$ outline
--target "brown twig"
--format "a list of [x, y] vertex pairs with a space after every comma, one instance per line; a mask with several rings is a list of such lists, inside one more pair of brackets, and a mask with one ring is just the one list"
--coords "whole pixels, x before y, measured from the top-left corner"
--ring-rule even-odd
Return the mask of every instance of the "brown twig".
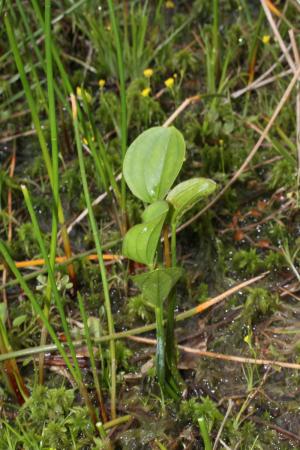
[[[300, 370], [300, 364], [294, 363], [290, 363], [282, 361], [262, 359], [257, 358], [239, 357], [241, 356], [230, 355], [213, 352], [201, 350], [186, 346], [179, 345], [178, 348], [186, 353], [187, 353], [219, 360], [234, 362], [244, 364], [250, 364], [271, 366], [275, 366], [297, 370]], [[145, 338], [141, 337], [133, 336], [128, 336], [127, 339], [148, 345], [156, 345], [156, 339]]]
[[277, 26], [273, 18], [269, 8], [268, 6], [268, 2], [265, 0], [261, 0], [261, 3], [269, 23], [275, 36], [282, 51], [282, 52], [285, 56], [285, 58], [293, 72], [294, 72], [296, 71], [296, 67], [294, 62], [290, 55], [290, 54], [280, 34]]
[[253, 416], [249, 418], [256, 423], [263, 425], [276, 431], [284, 436], [289, 439], [295, 441], [300, 442], [300, 436], [295, 434], [276, 425], [265, 421], [255, 416]]
[[179, 106], [171, 115], [168, 119], [164, 122], [163, 127], [167, 127], [174, 122], [177, 117], [190, 105], [194, 103], [199, 102], [201, 98], [200, 95], [196, 95], [185, 99]]
[[36, 134], [36, 130], [29, 130], [27, 131], [26, 131], [14, 134], [15, 135], [11, 135], [4, 137], [0, 138], [0, 144], [6, 143], [14, 140], [21, 137], [25, 137], [30, 136]]

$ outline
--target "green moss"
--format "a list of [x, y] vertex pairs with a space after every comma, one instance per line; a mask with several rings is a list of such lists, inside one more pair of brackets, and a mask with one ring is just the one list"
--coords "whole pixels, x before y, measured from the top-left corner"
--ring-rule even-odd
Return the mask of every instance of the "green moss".
[[[49, 389], [43, 386], [39, 386], [32, 392], [31, 396], [22, 407], [19, 412], [17, 420], [14, 425], [15, 432], [19, 435], [18, 440], [12, 431], [8, 428], [3, 428], [0, 432], [0, 448], [6, 448], [10, 439], [17, 440], [18, 444], [27, 450], [38, 448], [54, 448], [68, 450], [74, 449], [74, 443], [77, 449], [84, 449], [87, 445], [91, 445], [93, 442], [94, 431], [85, 407], [74, 406], [75, 395], [73, 390], [64, 387], [53, 389]], [[31, 447], [28, 446], [28, 441], [31, 442]]]

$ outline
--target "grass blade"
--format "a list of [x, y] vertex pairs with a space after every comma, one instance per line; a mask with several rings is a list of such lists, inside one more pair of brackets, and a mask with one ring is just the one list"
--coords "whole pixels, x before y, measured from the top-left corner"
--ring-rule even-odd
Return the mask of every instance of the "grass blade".
[[87, 344], [90, 360], [92, 371], [94, 383], [97, 394], [100, 410], [102, 420], [105, 424], [108, 421], [107, 416], [103, 399], [99, 378], [97, 372], [96, 362], [94, 354], [93, 345], [90, 334], [88, 323], [88, 321], [83, 299], [80, 293], [78, 293], [78, 298], [80, 313], [83, 321], [85, 337]]
[[[114, 4], [113, 0], [108, 0], [109, 13], [115, 40], [116, 47], [118, 68], [119, 76], [120, 87], [121, 105], [121, 147], [122, 163], [124, 159], [127, 148], [127, 112], [126, 97], [125, 74], [123, 58], [122, 49], [119, 30], [115, 13]], [[126, 179], [122, 178], [121, 183], [121, 205], [123, 217], [123, 232], [125, 235], [126, 229], [126, 185], [125, 180]]]
[[[109, 334], [114, 334], [114, 325], [111, 307], [107, 277], [106, 271], [104, 263], [101, 244], [98, 229], [92, 208], [92, 204], [88, 187], [81, 141], [79, 133], [79, 129], [77, 107], [77, 101], [73, 93], [71, 97], [75, 135], [77, 149], [80, 168], [81, 177], [85, 199], [88, 210], [88, 213], [99, 261], [99, 265], [103, 287], [104, 296], [106, 313], [107, 317]], [[115, 342], [110, 340], [111, 375], [111, 413], [112, 419], [116, 419], [116, 355]]]

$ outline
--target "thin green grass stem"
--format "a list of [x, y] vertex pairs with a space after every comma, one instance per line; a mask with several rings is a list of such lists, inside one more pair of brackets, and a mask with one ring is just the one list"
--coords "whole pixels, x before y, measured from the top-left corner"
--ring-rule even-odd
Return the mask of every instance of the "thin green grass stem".
[[[88, 324], [87, 314], [85, 308], [83, 299], [80, 293], [78, 291], [78, 300], [80, 312], [82, 319], [84, 327], [84, 333], [88, 349], [90, 360], [93, 378], [99, 404], [101, 417], [102, 420], [105, 424], [107, 421], [107, 416], [104, 403], [99, 376], [98, 377], [96, 362], [94, 352], [93, 345]], [[100, 350], [101, 352], [101, 347]]]
[[[14, 32], [11, 25], [8, 14], [5, 14], [4, 20], [8, 37], [14, 56], [16, 64], [24, 90], [31, 113], [34, 126], [36, 130], [46, 168], [50, 181], [53, 190], [53, 172], [52, 163], [45, 138], [38, 115], [35, 102], [27, 79], [24, 67], [17, 44]], [[58, 198], [57, 206], [58, 210], [58, 220], [62, 227], [62, 235], [66, 257], [71, 257], [71, 247], [68, 235], [66, 231], [64, 215], [60, 199]], [[69, 274], [73, 282], [75, 282], [75, 273], [72, 265], [68, 267]], [[53, 47], [51, 40], [51, 48]]]
[[219, 0], [213, 0], [213, 15], [212, 38], [212, 53], [214, 77], [214, 89], [213, 93], [217, 92], [216, 91], [217, 82], [220, 65], [219, 64], [220, 49], [219, 26]]
[[[58, 222], [57, 211], [57, 207], [59, 200], [59, 178], [58, 155], [58, 150], [57, 127], [55, 101], [53, 77], [52, 52], [51, 49], [51, 4], [50, 0], [45, 0], [45, 52], [48, 95], [48, 102], [51, 142], [52, 169], [53, 177], [52, 190], [53, 194], [52, 217], [50, 252], [50, 256], [49, 261], [53, 274], [55, 270], [55, 262], [57, 242]], [[48, 281], [46, 293], [47, 303], [45, 306], [45, 315], [49, 318], [50, 304], [51, 302], [52, 288], [50, 279], [48, 277]], [[40, 353], [39, 362], [39, 375], [40, 383], [43, 384], [44, 366], [44, 355]], [[47, 338], [47, 329], [43, 326], [40, 343], [41, 345], [46, 344]]]
[[[93, 134], [92, 138], [89, 139], [89, 145], [95, 164], [99, 176], [101, 180], [108, 195], [111, 196], [111, 193], [109, 183], [110, 183], [116, 198], [121, 207], [121, 195], [115, 179], [113, 168], [108, 159], [104, 142], [102, 137], [97, 128], [88, 104], [87, 97], [85, 93], [84, 89], [82, 89], [83, 106], [88, 118], [88, 122], [91, 126]], [[96, 145], [94, 144], [98, 144], [99, 152], [97, 152]]]
[[[63, 359], [73, 378], [76, 382], [88, 408], [93, 423], [96, 423], [96, 418], [93, 407], [89, 399], [87, 391], [84, 385], [81, 381], [81, 373], [77, 363], [77, 368], [74, 368], [70, 361], [69, 357], [66, 352], [64, 347], [59, 340], [57, 336], [55, 331], [51, 325], [47, 317], [26, 283], [23, 278], [22, 275], [16, 267], [10, 255], [3, 242], [0, 239], [0, 251], [8, 265], [13, 274], [17, 279], [20, 286], [29, 300], [37, 316], [39, 316], [46, 327], [48, 332], [52, 339], [56, 348], [59, 352]], [[75, 348], [74, 347], [71, 340], [71, 347]], [[80, 374], [78, 378], [78, 370], [79, 369]]]
[[[10, 389], [17, 399], [19, 404], [22, 405], [30, 395], [27, 389], [24, 381], [20, 373], [17, 363], [15, 359], [11, 359], [3, 362], [3, 367], [1, 366], [0, 368], [3, 378], [7, 383]], [[4, 354], [12, 350], [9, 340], [8, 334], [5, 325], [4, 321], [0, 317], [0, 354]]]
[[45, 163], [46, 168], [52, 185], [52, 174], [51, 161], [46, 142], [41, 126], [37, 111], [36, 106], [26, 75], [21, 57], [18, 48], [14, 32], [11, 25], [8, 14], [5, 14], [4, 18], [4, 22], [6, 27], [7, 34], [14, 56], [16, 64], [20, 77], [31, 113], [34, 126], [36, 130]]
[[198, 422], [201, 436], [202, 436], [203, 441], [205, 450], [212, 450], [212, 444], [209, 435], [205, 418], [204, 417], [200, 417], [199, 419], [198, 417]]
[[[31, 200], [27, 187], [21, 186], [23, 193], [25, 202], [30, 215], [36, 238], [38, 242], [43, 259], [44, 258], [47, 269], [55, 304], [58, 311], [71, 355], [73, 360], [75, 377], [74, 378], [77, 383], [88, 409], [92, 420], [95, 425], [96, 422], [96, 417], [94, 409], [89, 398], [87, 390], [83, 382], [81, 371], [77, 359], [75, 348], [73, 344], [61, 298], [57, 288], [55, 278], [47, 252], [44, 241]], [[43, 317], [49, 322], [47, 317], [43, 312]]]
[[[126, 96], [125, 73], [124, 66], [122, 49], [119, 30], [115, 13], [115, 8], [113, 0], [107, 0], [109, 9], [109, 13], [111, 22], [114, 35], [115, 42], [117, 55], [118, 71], [120, 87], [121, 107], [121, 147], [122, 163], [124, 160], [125, 155], [127, 148], [127, 113]], [[121, 184], [121, 205], [123, 217], [123, 230], [125, 235], [126, 229], [126, 185], [124, 177], [122, 177]]]
[[156, 336], [157, 340], [156, 353], [156, 370], [158, 381], [163, 392], [165, 389], [165, 381], [166, 383], [165, 377], [166, 373], [165, 360], [166, 362], [165, 353], [165, 337], [164, 330], [163, 311], [163, 307], [155, 307], [156, 327]]
[[[167, 310], [166, 333], [166, 354], [168, 369], [170, 372], [170, 382], [173, 386], [173, 390], [178, 394], [179, 386], [182, 385], [182, 380], [178, 371], [177, 366], [177, 353], [175, 335], [175, 317], [176, 295], [176, 288], [173, 288], [167, 300]], [[176, 246], [176, 223], [171, 223], [171, 257], [172, 267], [177, 267]]]
[[37, 219], [28, 190], [23, 184], [21, 187], [26, 205], [33, 225], [34, 233], [39, 245], [42, 257], [44, 258], [47, 269], [52, 291], [56, 306], [60, 315], [61, 320], [62, 324], [70, 350], [78, 377], [81, 378], [81, 373], [78, 364], [74, 347], [73, 348], [71, 337], [68, 326], [62, 303], [62, 300], [57, 289], [55, 278], [53, 272], [45, 245], [44, 240]]
[[[77, 112], [78, 108], [75, 96], [72, 93], [71, 98], [73, 114], [73, 121], [75, 133], [75, 137], [82, 183], [89, 218], [97, 253], [103, 288], [105, 306], [109, 333], [114, 335], [114, 324], [111, 309], [111, 305], [109, 293], [109, 289], [105, 265], [104, 263], [101, 244], [98, 229], [93, 211], [86, 175], [82, 145], [79, 133], [79, 129], [78, 116]], [[111, 377], [111, 413], [112, 419], [116, 418], [116, 355], [115, 342], [110, 341]]]
[[27, 284], [24, 280], [21, 273], [16, 267], [14, 262], [11, 257], [2, 240], [0, 240], [0, 251], [2, 254], [10, 269], [17, 280], [20, 286], [30, 301], [33, 308], [37, 316], [39, 316], [43, 322], [46, 326], [49, 333], [55, 345], [55, 349], [59, 351], [65, 362], [68, 369], [76, 381], [77, 375], [63, 346], [59, 340], [57, 336], [55, 331], [49, 322], [48, 318], [45, 315], [41, 307], [29, 288]]
[[[83, 4], [87, 1], [85, 0], [79, 0], [79, 1], [73, 4], [68, 8], [52, 20], [52, 25], [54, 25], [60, 21], [65, 17], [73, 12]], [[7, 51], [7, 52], [0, 56], [0, 62], [3, 66], [3, 62], [8, 59], [12, 51], [12, 50]], [[20, 48], [25, 45], [30, 41], [31, 38], [32, 37], [28, 36], [23, 40], [18, 43], [18, 48]], [[34, 32], [32, 36], [36, 39], [37, 38], [43, 33], [43, 29], [40, 27], [39, 29]]]
[[[25, 10], [21, 1], [20, 0], [16, 0], [16, 3], [21, 16], [22, 21], [24, 25], [25, 31], [25, 35], [29, 36], [32, 47], [35, 53], [38, 58], [40, 64], [43, 65], [42, 56], [34, 38], [33, 39], [32, 33]], [[30, 66], [30, 70], [34, 75], [35, 84], [39, 94], [42, 99], [44, 108], [48, 114], [47, 104], [45, 96], [44, 91], [41, 86], [41, 85], [36, 69], [37, 68], [33, 61]], [[9, 3], [10, 11], [12, 11], [11, 1], [9, 0], [8, 5]], [[27, 50], [26, 46], [24, 50]], [[30, 57], [29, 53], [27, 56]]]

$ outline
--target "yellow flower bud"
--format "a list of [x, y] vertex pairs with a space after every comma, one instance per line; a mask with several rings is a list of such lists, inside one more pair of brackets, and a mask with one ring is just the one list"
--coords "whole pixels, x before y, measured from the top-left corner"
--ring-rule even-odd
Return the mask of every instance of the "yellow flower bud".
[[167, 88], [172, 88], [174, 85], [174, 79], [175, 78], [171, 77], [167, 79], [167, 81], [166, 79], [164, 83]]
[[175, 5], [173, 1], [169, 0], [167, 2], [166, 0], [165, 7], [168, 9], [174, 9], [175, 7]]
[[144, 70], [143, 73], [146, 78], [150, 78], [153, 74], [153, 70], [150, 68], [148, 68]]
[[149, 88], [145, 88], [141, 91], [140, 95], [141, 93], [141, 96], [146, 97], [148, 97], [151, 91], [151, 88], [147, 87]]
[[91, 103], [92, 99], [91, 95], [84, 89], [80, 88], [82, 87], [77, 86], [76, 91], [77, 97], [82, 100], [84, 95], [86, 100], [88, 103]]
[[98, 83], [100, 88], [102, 89], [105, 85], [106, 84], [106, 80], [102, 79], [100, 79]]
[[268, 45], [270, 41], [270, 37], [269, 35], [264, 35], [262, 38], [262, 42], [266, 45], [267, 43]]

